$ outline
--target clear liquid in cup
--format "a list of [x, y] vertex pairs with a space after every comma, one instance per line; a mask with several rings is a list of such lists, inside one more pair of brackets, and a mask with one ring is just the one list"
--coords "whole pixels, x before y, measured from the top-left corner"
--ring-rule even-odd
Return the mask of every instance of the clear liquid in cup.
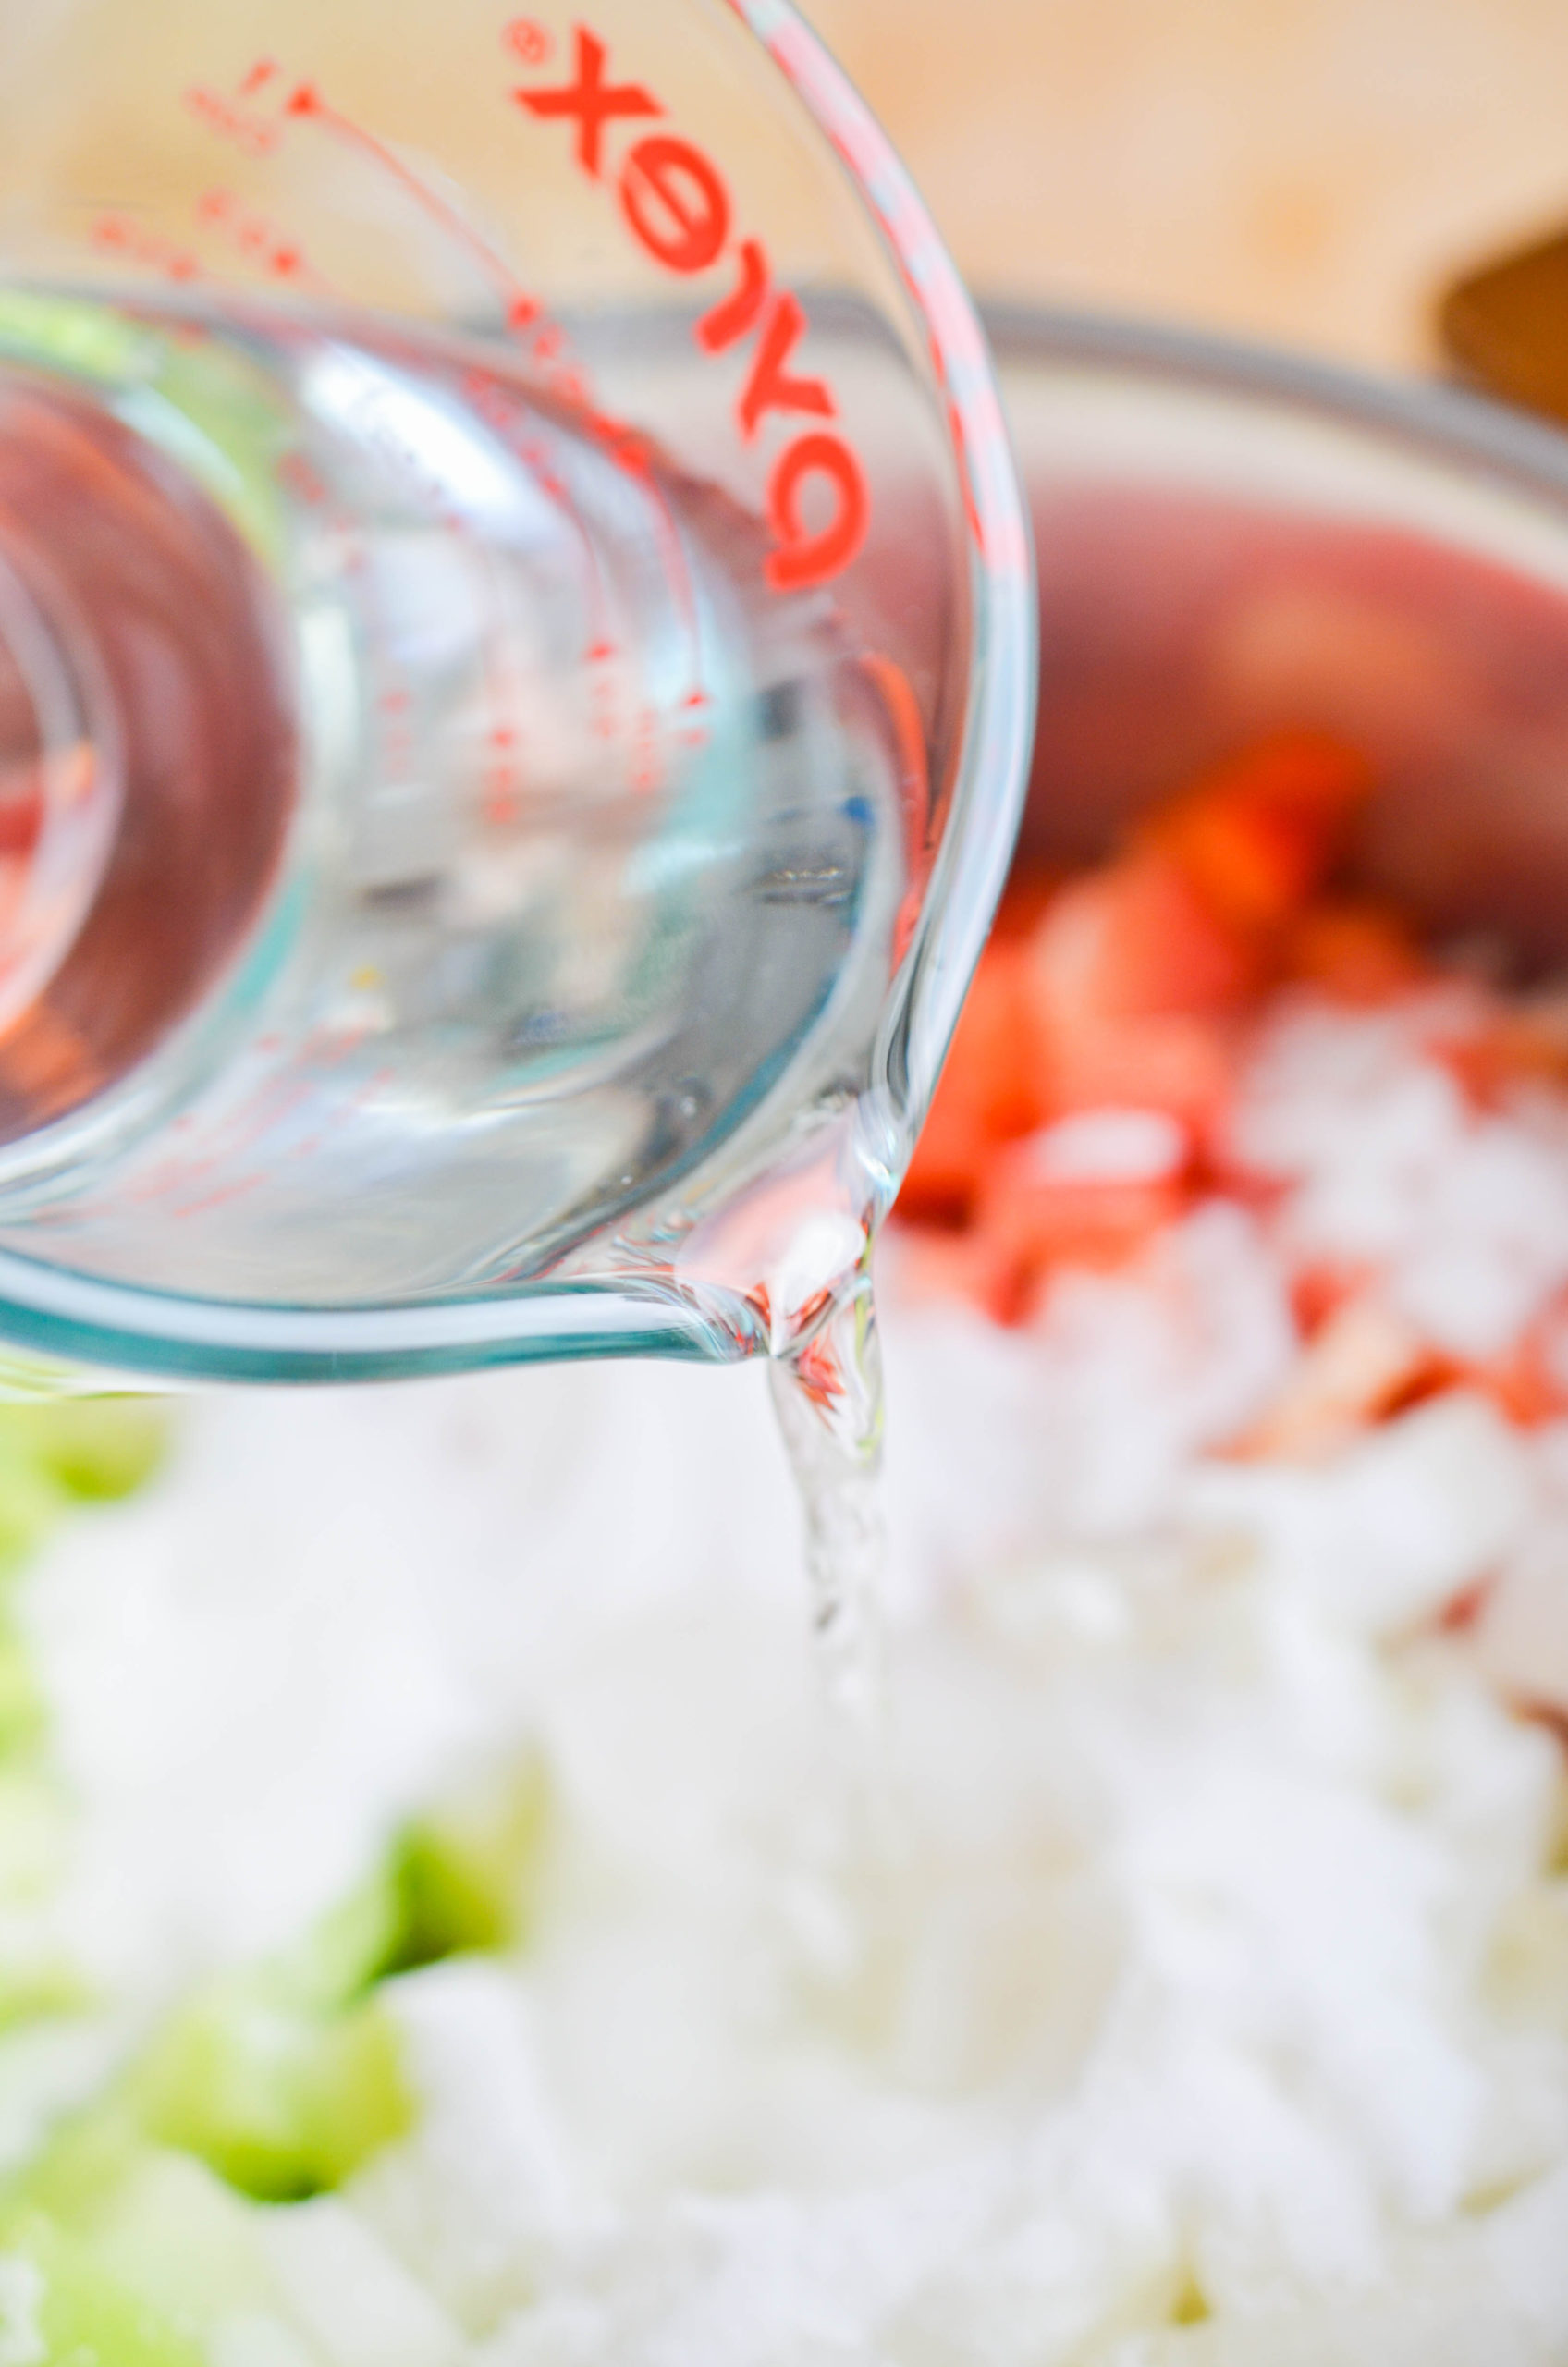
[[[0, 1010], [0, 1245], [150, 1288], [299, 1308], [401, 1302], [563, 1275], [635, 1273], [733, 1320], [758, 1276], [683, 1257], [689, 1233], [825, 1132], [839, 1144], [831, 1199], [863, 1220], [888, 1185], [858, 1117], [888, 984], [906, 852], [899, 743], [877, 665], [852, 646], [827, 597], [773, 592], [760, 525], [625, 429], [539, 392], [494, 349], [326, 316], [162, 308], [34, 289], [0, 296], [0, 554], [34, 604], [75, 703], [54, 754], [98, 789], [99, 840], [77, 876], [80, 904], [21, 1011]], [[11, 759], [0, 678], [0, 843]], [[40, 737], [23, 718], [18, 763]]]

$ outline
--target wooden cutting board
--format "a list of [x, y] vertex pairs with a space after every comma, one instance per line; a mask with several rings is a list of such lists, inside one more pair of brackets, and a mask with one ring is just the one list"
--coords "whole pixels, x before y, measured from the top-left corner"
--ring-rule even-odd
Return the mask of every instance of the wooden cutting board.
[[1363, 362], [1422, 364], [1436, 356], [1435, 293], [1468, 263], [1524, 242], [1568, 215], [1568, 0], [803, 0], [806, 10], [892, 132], [973, 284], [1043, 300], [1128, 308], [1276, 338]]

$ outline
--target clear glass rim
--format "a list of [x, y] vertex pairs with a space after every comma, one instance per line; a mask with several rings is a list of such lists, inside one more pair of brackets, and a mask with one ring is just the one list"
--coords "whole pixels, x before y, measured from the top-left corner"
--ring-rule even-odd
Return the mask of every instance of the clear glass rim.
[[1000, 392], [981, 317], [917, 190], [875, 117], [789, 0], [726, 0], [765, 47], [834, 147], [867, 205], [926, 337], [928, 362], [948, 407], [948, 426], [968, 525], [974, 636], [974, 681], [948, 819], [916, 929], [890, 998], [879, 1042], [878, 1078], [908, 1138], [926, 1109], [1005, 881], [1023, 809], [1034, 730], [1038, 650], [1033, 545]]
[[[879, 127], [816, 38], [785, 0], [726, 0], [764, 48], [837, 153], [871, 214], [925, 334], [928, 359], [945, 402], [968, 523], [976, 668], [942, 852], [882, 1037], [917, 1047], [917, 1059], [904, 1058], [897, 1101], [925, 1108], [1005, 878], [1027, 782], [1037, 647], [1031, 543], [998, 386], [978, 317], [923, 204]], [[282, 1306], [191, 1297], [95, 1280], [14, 1253], [0, 1254], [0, 1336], [23, 1351], [126, 1374], [177, 1379], [324, 1381], [459, 1369], [531, 1358], [654, 1354], [715, 1360], [754, 1352], [763, 1340], [720, 1333], [671, 1286], [524, 1285], [514, 1293], [332, 1308]]]

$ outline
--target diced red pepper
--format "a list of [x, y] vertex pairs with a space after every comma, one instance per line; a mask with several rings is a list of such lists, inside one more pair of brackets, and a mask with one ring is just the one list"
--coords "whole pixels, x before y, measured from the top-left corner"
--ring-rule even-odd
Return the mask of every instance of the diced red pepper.
[[1375, 1006], [1420, 985], [1431, 975], [1409, 927], [1391, 907], [1368, 900], [1319, 900], [1292, 917], [1282, 938], [1280, 967], [1284, 977], [1315, 986], [1341, 1001], [1357, 1006]]
[[1272, 929], [1303, 906], [1323, 883], [1342, 852], [1350, 825], [1371, 791], [1372, 771], [1360, 753], [1326, 735], [1297, 731], [1275, 737], [1220, 765], [1182, 794], [1157, 808], [1139, 827], [1134, 842], [1173, 861], [1216, 915], [1237, 928], [1252, 932]]
[[992, 941], [985, 950], [964, 1007], [938, 1089], [900, 1194], [900, 1208], [904, 1216], [932, 1222], [960, 1222], [972, 1212], [994, 1147], [1032, 1130], [1044, 1115], [1041, 1090], [1043, 1061], [1027, 993], [1027, 941], [1010, 938]]
[[1453, 1379], [1452, 1371], [1411, 1324], [1371, 1294], [1350, 1298], [1325, 1320], [1293, 1368], [1279, 1398], [1240, 1443], [1238, 1452], [1263, 1459], [1312, 1460], [1332, 1451], [1362, 1428], [1404, 1409]]
[[1210, 912], [1177, 866], [1158, 855], [1133, 855], [1068, 885], [1049, 904], [1031, 938], [1028, 975], [1034, 1007], [1054, 1057], [1062, 1039], [1076, 1030], [1149, 1017], [1217, 1015], [1237, 1010], [1258, 982], [1257, 963], [1246, 943]]
[[1368, 1291], [1375, 1279], [1374, 1269], [1363, 1262], [1317, 1261], [1298, 1269], [1292, 1278], [1290, 1287], [1292, 1310], [1302, 1335], [1309, 1341], [1348, 1302]]
[[1181, 1172], [1140, 1181], [1064, 1181], [1040, 1176], [1031, 1159], [1029, 1145], [1015, 1146], [994, 1162], [981, 1202], [978, 1228], [989, 1252], [989, 1284], [994, 1294], [999, 1287], [1023, 1306], [1045, 1274], [1063, 1263], [1109, 1271], [1124, 1263], [1181, 1213], [1187, 1199]]
[[1568, 1084], [1568, 1011], [1543, 1000], [1536, 1004], [1498, 1010], [1484, 1024], [1434, 1048], [1477, 1108], [1494, 1109], [1518, 1085], [1533, 1084], [1560, 1087]]

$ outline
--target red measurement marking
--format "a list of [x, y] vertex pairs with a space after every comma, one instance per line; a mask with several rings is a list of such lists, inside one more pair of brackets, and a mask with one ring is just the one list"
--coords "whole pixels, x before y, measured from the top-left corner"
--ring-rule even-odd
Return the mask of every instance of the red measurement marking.
[[656, 791], [663, 779], [658, 716], [656, 710], [650, 705], [643, 705], [639, 712], [634, 738], [631, 785], [634, 792], [644, 794]]
[[187, 281], [201, 275], [201, 261], [190, 250], [178, 246], [124, 215], [104, 214], [95, 218], [92, 230], [92, 243], [104, 251], [142, 263], [178, 281]]
[[521, 413], [516, 398], [489, 373], [476, 368], [465, 374], [464, 390], [474, 408], [527, 467], [539, 489], [570, 527], [582, 547], [587, 574], [590, 644], [586, 654], [591, 664], [613, 654], [607, 636], [608, 603], [597, 547], [587, 532], [542, 442]]
[[539, 66], [548, 62], [554, 48], [553, 37], [547, 29], [532, 19], [521, 17], [511, 20], [504, 30], [503, 40], [509, 50], [525, 65]]
[[207, 1156], [187, 1163], [181, 1180], [186, 1188], [249, 1154], [313, 1097], [312, 1080], [282, 1071], [263, 1081], [252, 1101], [239, 1110], [211, 1135]]
[[367, 157], [397, 182], [416, 203], [467, 250], [508, 300], [508, 318], [533, 321], [541, 307], [505, 262], [458, 209], [446, 200], [378, 137], [329, 104], [313, 83], [302, 80], [294, 87], [285, 103], [285, 113], [313, 122], [342, 143]]
[[577, 27], [577, 80], [572, 84], [539, 91], [513, 92], [517, 103], [540, 118], [558, 117], [577, 120], [576, 160], [592, 178], [599, 178], [603, 130], [605, 123], [621, 117], [658, 117], [665, 110], [640, 84], [611, 85], [604, 80], [606, 49], [586, 28]]
[[117, 1196], [129, 1204], [138, 1206], [153, 1204], [167, 1197], [181, 1187], [186, 1180], [186, 1166], [176, 1158], [160, 1162], [135, 1183], [127, 1184], [122, 1181], [117, 1188]]
[[197, 219], [205, 227], [214, 229], [251, 263], [280, 279], [319, 283], [298, 242], [266, 218], [251, 211], [229, 190], [214, 188], [202, 193], [196, 202]]
[[[313, 81], [299, 80], [278, 92], [282, 116], [312, 121], [372, 161], [470, 252], [504, 297], [509, 325], [521, 328], [534, 322], [542, 308], [501, 257], [456, 208], [401, 160], [392, 148], [327, 103]], [[250, 258], [283, 280], [309, 278], [318, 288], [324, 284], [308, 264], [299, 241], [255, 214], [246, 214], [235, 203], [232, 210], [220, 207], [208, 216], [209, 226], [224, 227]], [[209, 126], [255, 157], [271, 154], [280, 143], [283, 127], [278, 120], [243, 112], [235, 100], [202, 85], [186, 92], [186, 103]], [[275, 84], [287, 83], [276, 60], [264, 57], [251, 66], [237, 85], [238, 97], [247, 99]]]
[[250, 1172], [227, 1184], [216, 1188], [199, 1199], [185, 1202], [171, 1212], [178, 1218], [188, 1219], [207, 1214], [254, 1191], [262, 1179], [256, 1172]]
[[493, 828], [503, 829], [514, 827], [521, 816], [522, 805], [515, 775], [508, 768], [486, 773], [484, 783], [484, 816], [485, 821]]
[[276, 125], [246, 115], [229, 99], [203, 85], [195, 85], [184, 92], [184, 102], [189, 110], [220, 136], [226, 138], [249, 156], [261, 158], [272, 155], [280, 144], [281, 131]]
[[590, 729], [595, 737], [609, 739], [616, 737], [618, 715], [618, 685], [615, 676], [606, 668], [596, 669], [589, 688]]
[[702, 671], [701, 636], [695, 593], [686, 552], [671, 507], [654, 469], [645, 440], [619, 423], [606, 420], [595, 422], [606, 448], [624, 472], [642, 485], [654, 507], [655, 532], [661, 546], [667, 579], [679, 609], [689, 653], [690, 668], [694, 688], [699, 684]]

